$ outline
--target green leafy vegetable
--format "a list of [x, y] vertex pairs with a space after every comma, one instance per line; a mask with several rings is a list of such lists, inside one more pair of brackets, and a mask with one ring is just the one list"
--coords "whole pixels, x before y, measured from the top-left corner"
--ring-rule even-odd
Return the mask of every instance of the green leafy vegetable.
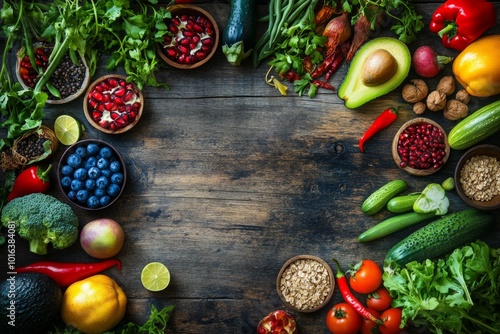
[[430, 183], [432, 184], [427, 185], [416, 200], [413, 205], [413, 210], [418, 213], [426, 213], [435, 212], [436, 215], [445, 215], [448, 211], [449, 206], [450, 202], [443, 187], [439, 184], [435, 183]]
[[500, 333], [500, 298], [500, 249], [492, 248], [482, 241], [477, 241], [463, 247], [455, 249], [449, 256], [435, 260], [426, 260], [422, 262], [413, 261], [402, 267], [393, 262], [386, 262], [384, 266], [383, 282], [393, 298], [392, 306], [402, 308], [402, 321], [404, 325], [410, 322], [417, 327], [427, 327], [432, 333]]

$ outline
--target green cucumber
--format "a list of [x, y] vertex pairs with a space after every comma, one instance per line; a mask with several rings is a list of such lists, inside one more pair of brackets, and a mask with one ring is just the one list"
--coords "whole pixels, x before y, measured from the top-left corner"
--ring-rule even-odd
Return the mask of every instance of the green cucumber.
[[393, 246], [386, 255], [385, 260], [386, 262], [394, 261], [400, 265], [404, 265], [413, 261], [419, 261], [419, 262], [441, 256], [469, 242], [474, 241], [483, 234], [490, 230], [490, 227], [494, 219], [492, 215], [475, 209], [468, 209], [446, 215], [439, 219], [432, 222], [417, 230]]
[[429, 213], [421, 214], [414, 212], [409, 212], [394, 216], [389, 218], [370, 228], [361, 234], [358, 238], [358, 242], [366, 242], [378, 239], [393, 233], [402, 229], [424, 221], [433, 217], [435, 217], [435, 213]]
[[413, 205], [414, 203], [420, 195], [420, 193], [413, 193], [408, 195], [398, 196], [394, 197], [389, 200], [386, 206], [387, 206], [388, 211], [392, 212], [393, 213], [402, 213], [406, 212], [413, 211]]
[[368, 215], [372, 215], [376, 213], [382, 209], [386, 205], [389, 200], [399, 193], [407, 188], [407, 182], [398, 178], [397, 180], [393, 180], [387, 183], [380, 188], [375, 191], [367, 198], [365, 200], [362, 205], [362, 211]]
[[472, 113], [453, 127], [448, 136], [448, 141], [451, 148], [456, 150], [460, 150], [468, 148], [499, 131], [500, 131], [500, 99], [483, 107]]

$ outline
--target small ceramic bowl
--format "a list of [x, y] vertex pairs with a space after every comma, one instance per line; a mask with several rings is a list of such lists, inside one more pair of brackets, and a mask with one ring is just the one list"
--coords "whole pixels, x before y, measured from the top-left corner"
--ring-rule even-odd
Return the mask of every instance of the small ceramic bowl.
[[[164, 35], [164, 41], [160, 43], [156, 43], [156, 50], [160, 57], [164, 61], [170, 66], [180, 69], [193, 69], [203, 65], [210, 60], [217, 50], [219, 42], [219, 29], [217, 23], [211, 14], [198, 6], [180, 4], [170, 6], [166, 9], [171, 13], [172, 18], [168, 19], [166, 23], [172, 33]], [[180, 23], [184, 26], [180, 32], [178, 28]], [[181, 32], [186, 31], [187, 33]]]
[[[419, 117], [408, 121], [401, 126], [394, 138], [392, 144], [392, 155], [394, 160], [398, 167], [409, 174], [417, 176], [425, 176], [430, 175], [440, 170], [444, 166], [448, 159], [450, 154], [450, 147], [446, 133], [440, 125], [431, 119]], [[415, 154], [420, 157], [424, 157], [424, 155], [429, 155], [426, 162], [427, 166], [412, 166], [408, 161], [408, 157], [402, 157], [399, 152], [400, 141], [401, 137], [413, 136], [415, 133], [409, 133], [422, 126], [427, 126], [439, 129], [441, 137], [440, 147], [436, 148], [432, 146], [420, 151], [415, 151], [411, 154]], [[444, 155], [441, 159], [441, 163], [435, 164], [430, 156], [433, 154], [444, 154]], [[423, 144], [425, 145], [429, 144], [430, 140]], [[421, 138], [425, 138], [423, 135]]]
[[330, 300], [333, 294], [335, 286], [335, 281], [333, 273], [330, 267], [325, 261], [318, 257], [310, 255], [300, 255], [292, 258], [285, 263], [278, 274], [276, 282], [276, 286], [278, 294], [285, 305], [294, 310], [300, 312], [309, 313], [317, 311], [324, 307]]
[[[24, 89], [30, 89], [34, 88], [34, 83], [27, 81], [26, 77], [36, 76], [36, 73], [29, 62], [29, 58], [25, 54], [24, 48], [22, 48], [17, 52], [16, 73], [17, 79]], [[81, 67], [83, 65], [84, 76], [80, 87], [71, 94], [59, 99], [55, 98], [49, 98], [47, 101], [48, 104], [64, 104], [72, 101], [80, 97], [88, 86], [90, 81], [90, 71], [84, 56], [80, 56]], [[51, 51], [52, 47], [39, 43], [34, 44], [35, 50], [39, 49], [41, 51], [35, 52], [35, 58], [41, 65], [43, 67], [49, 66], [47, 61], [42, 61], [42, 59], [46, 60]], [[57, 75], [55, 72], [53, 76]], [[22, 75], [21, 72], [25, 72]]]
[[[456, 167], [454, 177], [456, 190], [459, 195], [467, 205], [480, 210], [495, 210], [500, 209], [500, 147], [493, 145], [483, 144], [471, 148], [462, 155]], [[483, 171], [479, 175], [475, 167], [481, 164]], [[475, 181], [472, 179], [477, 176], [481, 176]], [[485, 163], [486, 158], [489, 163]], [[496, 182], [491, 181], [496, 178]], [[496, 190], [493, 186], [496, 185]]]
[[111, 145], [105, 141], [94, 139], [86, 139], [78, 142], [68, 147], [63, 154], [59, 162], [57, 172], [57, 176], [60, 188], [63, 193], [70, 202], [76, 206], [86, 210], [98, 210], [106, 208], [113, 204], [121, 195], [125, 187], [127, 176], [125, 164], [123, 159], [119, 152]]
[[92, 83], [88, 88], [83, 101], [83, 107], [85, 116], [88, 122], [95, 128], [102, 132], [109, 134], [121, 134], [133, 128], [138, 122], [142, 115], [144, 106], [144, 98], [142, 93], [133, 82], [126, 82], [126, 77], [118, 74], [111, 74], [99, 78]]

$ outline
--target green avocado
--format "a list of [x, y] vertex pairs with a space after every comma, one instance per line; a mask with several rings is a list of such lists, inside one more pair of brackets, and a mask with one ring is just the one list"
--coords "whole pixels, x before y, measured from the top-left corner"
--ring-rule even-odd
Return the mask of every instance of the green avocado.
[[[378, 37], [364, 44], [357, 52], [352, 60], [346, 76], [338, 89], [338, 96], [345, 101], [345, 106], [352, 109], [359, 107], [368, 102], [378, 97], [386, 94], [398, 87], [408, 75], [411, 65], [411, 54], [406, 44], [397, 39], [389, 37]], [[386, 71], [385, 78], [380, 82], [376, 80], [364, 80], [363, 73], [363, 69], [373, 58], [374, 53], [383, 53], [394, 60], [394, 66]], [[390, 62], [383, 62], [385, 64]]]

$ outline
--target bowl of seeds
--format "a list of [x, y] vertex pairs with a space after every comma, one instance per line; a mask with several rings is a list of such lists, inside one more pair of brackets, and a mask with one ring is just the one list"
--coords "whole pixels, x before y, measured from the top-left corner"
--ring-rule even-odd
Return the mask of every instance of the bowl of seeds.
[[[48, 95], [47, 104], [62, 104], [70, 102], [81, 96], [89, 84], [90, 76], [89, 68], [84, 56], [71, 57], [68, 53], [63, 57], [47, 83], [43, 89]], [[21, 85], [26, 89], [34, 89], [40, 78], [40, 73], [48, 69], [50, 56], [53, 48], [46, 44], [38, 43], [34, 45], [34, 59], [30, 59], [24, 48], [21, 48], [17, 54], [16, 73], [17, 78]], [[76, 57], [76, 61], [71, 59]]]
[[456, 167], [454, 176], [456, 191], [462, 199], [467, 205], [480, 210], [495, 210], [500, 209], [500, 147], [494, 145], [482, 144], [471, 148], [462, 155]]
[[310, 255], [298, 255], [288, 260], [283, 266], [279, 272], [276, 282], [276, 286], [278, 294], [285, 305], [290, 308], [298, 312], [309, 313], [317, 311], [324, 307], [330, 300], [334, 292], [335, 282], [333, 272], [330, 267], [325, 261], [318, 257]]

